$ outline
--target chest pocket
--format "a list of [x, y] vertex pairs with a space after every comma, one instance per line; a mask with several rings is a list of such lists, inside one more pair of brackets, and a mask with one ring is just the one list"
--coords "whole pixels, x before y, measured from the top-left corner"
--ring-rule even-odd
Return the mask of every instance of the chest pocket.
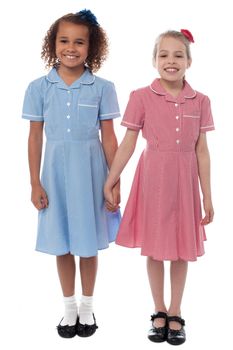
[[184, 135], [185, 135], [189, 136], [197, 140], [200, 130], [200, 114], [198, 113], [195, 113], [191, 114], [184, 114], [182, 119], [183, 123], [183, 129]]
[[99, 103], [97, 99], [80, 99], [78, 103], [78, 122], [81, 125], [89, 127], [95, 127], [97, 123], [99, 107]]

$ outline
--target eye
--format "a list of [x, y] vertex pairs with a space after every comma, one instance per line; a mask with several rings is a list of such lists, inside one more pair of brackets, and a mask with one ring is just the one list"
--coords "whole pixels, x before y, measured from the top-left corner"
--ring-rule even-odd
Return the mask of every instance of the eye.
[[62, 39], [61, 38], [60, 43], [67, 43], [67, 40], [66, 39]]
[[168, 56], [166, 54], [162, 54], [158, 56], [161, 57], [163, 58]]

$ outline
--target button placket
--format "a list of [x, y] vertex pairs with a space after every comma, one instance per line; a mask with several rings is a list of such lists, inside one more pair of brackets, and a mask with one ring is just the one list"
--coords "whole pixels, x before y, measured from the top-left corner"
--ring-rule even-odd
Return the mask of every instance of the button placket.
[[71, 132], [70, 120], [71, 118], [70, 112], [71, 100], [71, 91], [69, 90], [67, 90], [67, 96], [68, 98], [66, 104], [67, 108], [67, 112], [66, 117], [65, 115], [67, 121], [66, 124], [66, 132], [69, 133]]
[[[181, 124], [181, 119], [179, 113], [179, 111], [176, 111], [175, 120], [176, 118], [177, 124], [175, 128], [176, 134], [179, 133], [180, 133], [181, 127], [180, 122]], [[180, 143], [181, 141], [179, 136], [178, 136], [179, 138], [176, 138], [175, 141], [177, 146], [181, 144]], [[178, 110], [179, 105], [180, 104], [176, 103], [174, 105]]]

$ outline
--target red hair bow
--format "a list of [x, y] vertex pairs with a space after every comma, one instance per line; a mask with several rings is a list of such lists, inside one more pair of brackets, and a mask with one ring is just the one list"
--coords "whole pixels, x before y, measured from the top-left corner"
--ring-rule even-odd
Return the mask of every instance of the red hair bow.
[[194, 39], [190, 31], [186, 29], [181, 29], [180, 31], [190, 42], [194, 43]]

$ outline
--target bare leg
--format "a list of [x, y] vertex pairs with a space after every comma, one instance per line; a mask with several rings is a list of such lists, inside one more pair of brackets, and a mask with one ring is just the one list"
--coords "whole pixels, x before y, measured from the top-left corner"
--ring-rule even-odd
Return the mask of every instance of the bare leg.
[[98, 260], [97, 256], [96, 256], [88, 258], [84, 258], [80, 257], [80, 270], [82, 289], [82, 294], [86, 296], [92, 296], [94, 291], [95, 282], [97, 273]]
[[57, 256], [57, 265], [58, 273], [63, 293], [64, 296], [67, 297], [71, 296], [75, 294], [75, 275], [76, 269], [75, 260], [74, 256], [70, 254], [65, 254], [67, 255]]
[[[152, 295], [154, 301], [155, 311], [158, 311], [167, 312], [167, 311], [164, 300], [164, 263], [160, 261], [155, 260], [148, 256], [147, 261], [147, 269], [149, 281], [151, 289]], [[165, 320], [160, 318], [159, 318], [154, 321], [155, 328], [156, 327], [163, 327], [165, 324]]]
[[[93, 296], [95, 284], [97, 269], [98, 260], [96, 256], [88, 258], [80, 258], [80, 270], [82, 289], [82, 296], [79, 311], [79, 320], [81, 325], [90, 325], [90, 326], [94, 324], [93, 309]], [[92, 330], [95, 331], [96, 327]]]
[[[169, 315], [173, 316], [177, 315], [181, 315], [181, 305], [187, 274], [188, 264], [187, 262], [182, 260], [177, 260], [179, 261], [171, 261], [170, 273], [171, 283], [171, 303], [168, 312]], [[180, 329], [181, 325], [176, 322], [170, 322], [170, 328], [175, 329]]]

